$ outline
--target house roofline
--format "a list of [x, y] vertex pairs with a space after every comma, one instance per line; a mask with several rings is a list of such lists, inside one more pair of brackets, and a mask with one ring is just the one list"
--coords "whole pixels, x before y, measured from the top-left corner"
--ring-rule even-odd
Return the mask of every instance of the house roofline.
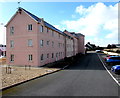
[[20, 9], [26, 13], [27, 15], [38, 23], [38, 21], [37, 21], [26, 12], [26, 10], [20, 7], [19, 7], [15, 14], [13, 15], [5, 26], [6, 28], [8, 25], [14, 18], [19, 12]]

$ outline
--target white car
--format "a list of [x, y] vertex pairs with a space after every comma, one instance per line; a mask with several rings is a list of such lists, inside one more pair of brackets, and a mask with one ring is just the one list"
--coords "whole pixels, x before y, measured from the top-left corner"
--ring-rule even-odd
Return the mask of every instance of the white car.
[[100, 50], [96, 50], [96, 53], [101, 52], [103, 51]]

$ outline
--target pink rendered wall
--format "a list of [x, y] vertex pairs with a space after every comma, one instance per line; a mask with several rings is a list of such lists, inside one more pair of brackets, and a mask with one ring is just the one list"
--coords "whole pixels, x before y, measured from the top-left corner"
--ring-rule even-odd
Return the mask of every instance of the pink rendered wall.
[[[37, 22], [36, 22], [31, 18], [27, 15], [26, 14], [23, 10], [21, 14], [18, 13], [7, 26], [7, 34], [6, 32], [7, 38], [7, 64], [12, 65], [28, 65], [37, 66], [38, 64], [37, 56], [38, 52], [37, 47], [37, 38], [36, 40], [37, 34]], [[28, 24], [32, 24], [33, 25], [33, 29], [32, 31], [28, 31], [27, 28]], [[33, 41], [33, 46], [31, 47], [28, 46], [28, 39], [32, 39]], [[14, 35], [10, 35], [10, 27], [13, 26], [14, 28]], [[28, 61], [28, 55], [31, 54], [33, 55], [33, 61]], [[14, 62], [10, 62], [10, 55], [13, 54], [14, 54], [15, 58], [14, 57]], [[13, 40], [14, 42], [14, 48], [10, 48], [10, 40]]]
[[79, 53], [83, 53], [84, 55], [85, 51], [84, 40], [84, 36], [79, 35], [78, 46], [78, 51]]
[[70, 45], [72, 47], [67, 47], [66, 45], [66, 56], [69, 56], [67, 57], [75, 55], [78, 53], [78, 39], [67, 31], [64, 31], [64, 33], [72, 37], [74, 39], [71, 39], [66, 36], [66, 38], [70, 39], [66, 41], [66, 44]]
[[74, 38], [74, 48], [75, 48], [74, 50], [75, 56], [78, 52], [78, 39], [76, 38]]
[[[28, 65], [37, 66], [41, 66], [48, 63], [53, 62], [57, 60], [63, 59], [65, 56], [65, 36], [64, 36], [58, 32], [56, 31], [54, 31], [54, 35], [53, 37], [52, 32], [53, 30], [49, 28], [49, 32], [47, 32], [47, 27], [45, 27], [44, 22], [44, 20], [40, 23], [39, 24], [23, 11], [22, 10], [22, 14], [18, 13], [7, 26], [7, 34], [6, 32], [7, 40], [7, 64], [12, 65]], [[67, 56], [72, 56], [78, 53], [84, 53], [84, 36], [79, 36], [79, 40], [76, 38], [71, 34], [67, 32], [64, 32], [73, 38], [71, 39], [68, 38], [67, 42], [66, 40], [66, 43], [68, 46], [66, 50]], [[33, 31], [28, 31], [27, 26], [29, 25], [27, 24], [32, 24]], [[10, 27], [13, 26], [14, 28], [14, 35], [10, 35]], [[28, 39], [32, 39], [33, 42], [33, 46], [28, 46]], [[28, 61], [28, 55], [31, 54], [33, 55], [33, 59], [32, 61]], [[10, 41], [13, 40], [14, 42], [14, 48], [10, 48]], [[14, 62], [11, 62], [10, 59], [10, 55], [13, 54], [14, 54]], [[42, 24], [44, 31], [42, 32], [40, 32], [40, 27]], [[40, 46], [40, 40], [43, 40], [43, 47]], [[44, 59], [42, 61], [41, 58], [42, 53], [44, 55]], [[52, 58], [52, 53], [54, 53], [54, 58]], [[58, 53], [58, 58], [56, 58], [56, 53]], [[47, 41], [49, 41], [49, 45], [47, 45]], [[54, 42], [54, 46], [52, 46], [52, 42]], [[47, 58], [47, 54], [49, 54], [49, 58]], [[74, 38], [74, 42], [73, 44], [73, 40]], [[59, 44], [60, 42], [60, 46], [59, 48]], [[74, 43], [74, 48], [73, 46]], [[60, 34], [60, 38], [59, 36]], [[60, 56], [59, 54], [60, 52]]]
[[[38, 47], [39, 45], [38, 50], [39, 50], [38, 57], [39, 66], [52, 62], [56, 61], [56, 53], [58, 53], [58, 60], [62, 59], [66, 56], [64, 56], [65, 49], [64, 51], [65, 46], [64, 48], [65, 45], [63, 45], [64, 43], [64, 36], [60, 34], [60, 39], [59, 37], [59, 33], [55, 31], [54, 32], [54, 36], [52, 36], [52, 32], [53, 30], [49, 28], [49, 32], [47, 32], [47, 27], [44, 26], [44, 22], [43, 24], [38, 24], [40, 25], [38, 27], [40, 28], [41, 25], [43, 25], [44, 31], [42, 32], [40, 32], [40, 29], [38, 32], [38, 44], [39, 42]], [[40, 46], [40, 40], [41, 40], [45, 41], [43, 43], [43, 47]], [[42, 53], [44, 55], [44, 59], [42, 61], [41, 58]], [[54, 58], [52, 58], [52, 53], [54, 53]], [[49, 45], [47, 45], [47, 41], [49, 41]], [[52, 46], [52, 42], [54, 42], [54, 46]], [[49, 58], [47, 58], [47, 54], [49, 54]], [[60, 47], [59, 48], [59, 44], [57, 43], [61, 43]], [[60, 55], [59, 57], [59, 53], [60, 51]], [[62, 51], [62, 56], [61, 54]]]

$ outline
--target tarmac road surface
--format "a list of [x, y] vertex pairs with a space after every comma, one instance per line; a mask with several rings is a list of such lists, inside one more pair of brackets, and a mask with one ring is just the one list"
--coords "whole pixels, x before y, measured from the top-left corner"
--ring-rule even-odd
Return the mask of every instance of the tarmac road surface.
[[119, 96], [119, 87], [117, 84], [111, 77], [105, 69], [102, 64], [97, 54], [95, 53], [88, 53], [87, 55], [83, 56], [73, 65], [63, 70], [46, 76], [30, 81], [17, 86], [6, 90], [2, 92], [3, 94], [3, 96]]

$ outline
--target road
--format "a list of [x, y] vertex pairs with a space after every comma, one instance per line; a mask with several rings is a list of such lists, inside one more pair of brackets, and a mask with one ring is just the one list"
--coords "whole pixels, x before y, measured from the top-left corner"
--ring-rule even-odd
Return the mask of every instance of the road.
[[6, 96], [12, 95], [15, 96], [117, 96], [119, 95], [118, 90], [118, 86], [108, 73], [104, 68], [97, 54], [95, 53], [89, 53], [86, 55], [81, 57], [76, 64], [73, 65], [61, 71], [45, 76], [17, 86], [7, 90], [3, 91], [3, 95]]

